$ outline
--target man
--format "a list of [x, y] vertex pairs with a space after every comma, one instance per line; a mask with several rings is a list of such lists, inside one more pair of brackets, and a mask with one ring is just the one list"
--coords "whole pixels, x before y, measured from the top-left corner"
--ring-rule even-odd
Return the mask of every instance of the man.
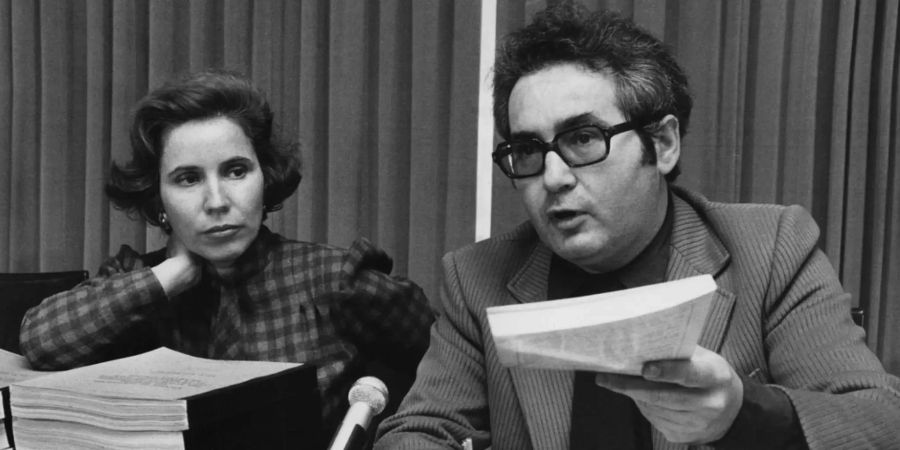
[[[444, 259], [446, 287], [432, 332], [430, 347], [420, 365], [416, 382], [397, 413], [382, 424], [376, 448], [458, 448], [469, 438], [476, 448], [511, 449], [612, 448], [685, 448], [687, 444], [704, 444], [719, 448], [900, 448], [900, 380], [888, 374], [863, 342], [864, 332], [851, 322], [849, 300], [824, 254], [816, 248], [818, 231], [810, 216], [799, 207], [715, 204], [697, 194], [670, 185], [678, 173], [681, 140], [692, 108], [684, 73], [658, 40], [613, 13], [591, 14], [576, 5], [555, 3], [530, 25], [508, 37], [495, 63], [494, 93], [496, 126], [506, 141], [498, 146], [493, 158], [517, 188], [530, 220], [514, 231], [448, 254]], [[640, 376], [507, 368], [500, 366], [484, 310], [488, 307], [583, 295], [706, 274], [713, 275], [718, 287], [699, 345], [691, 359], [648, 362]]]

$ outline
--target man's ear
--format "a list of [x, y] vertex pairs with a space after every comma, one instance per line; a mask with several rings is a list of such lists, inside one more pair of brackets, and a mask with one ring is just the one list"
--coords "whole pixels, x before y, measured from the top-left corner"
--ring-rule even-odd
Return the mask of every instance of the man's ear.
[[659, 122], [660, 126], [653, 136], [655, 147], [657, 163], [656, 164], [658, 169], [661, 174], [666, 175], [672, 171], [676, 166], [680, 157], [680, 140], [679, 121], [675, 116], [670, 114], [666, 116]]

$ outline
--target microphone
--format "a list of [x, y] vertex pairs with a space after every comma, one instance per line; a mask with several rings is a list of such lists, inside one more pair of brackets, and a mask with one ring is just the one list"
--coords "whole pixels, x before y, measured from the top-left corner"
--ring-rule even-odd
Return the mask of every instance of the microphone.
[[357, 380], [350, 389], [348, 396], [350, 406], [330, 445], [328, 450], [349, 450], [362, 449], [367, 439], [367, 430], [372, 418], [383, 411], [388, 401], [388, 389], [382, 381], [375, 377], [367, 376]]

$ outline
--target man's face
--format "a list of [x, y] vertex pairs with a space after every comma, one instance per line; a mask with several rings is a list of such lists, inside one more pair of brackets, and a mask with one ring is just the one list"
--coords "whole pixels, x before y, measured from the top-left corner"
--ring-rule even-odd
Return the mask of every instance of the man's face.
[[[665, 215], [667, 196], [664, 177], [674, 164], [669, 156], [655, 165], [642, 164], [642, 143], [636, 131], [626, 131], [611, 138], [608, 158], [601, 162], [580, 168], [569, 168], [554, 151], [546, 154], [544, 173], [516, 180], [515, 184], [532, 223], [544, 243], [560, 256], [590, 272], [602, 273], [619, 268], [631, 261], [653, 238]], [[545, 68], [521, 78], [513, 88], [509, 102], [511, 139], [533, 137], [549, 142], [562, 130], [579, 125], [593, 123], [605, 128], [625, 122], [626, 118], [615, 103], [615, 86], [611, 77], [569, 63]]]

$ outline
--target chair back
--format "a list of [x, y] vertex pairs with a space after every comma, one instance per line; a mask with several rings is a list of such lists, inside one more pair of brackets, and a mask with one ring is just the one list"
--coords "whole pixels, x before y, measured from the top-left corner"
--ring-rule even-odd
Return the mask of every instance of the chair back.
[[853, 307], [851, 310], [851, 316], [855, 324], [865, 329], [866, 326], [865, 321], [865, 312], [864, 308], [860, 307]]
[[54, 294], [70, 289], [88, 278], [88, 271], [74, 271], [27, 273], [0, 273], [0, 348], [17, 353], [21, 353], [19, 346], [19, 331], [22, 319], [28, 309], [39, 304], [42, 300]]

